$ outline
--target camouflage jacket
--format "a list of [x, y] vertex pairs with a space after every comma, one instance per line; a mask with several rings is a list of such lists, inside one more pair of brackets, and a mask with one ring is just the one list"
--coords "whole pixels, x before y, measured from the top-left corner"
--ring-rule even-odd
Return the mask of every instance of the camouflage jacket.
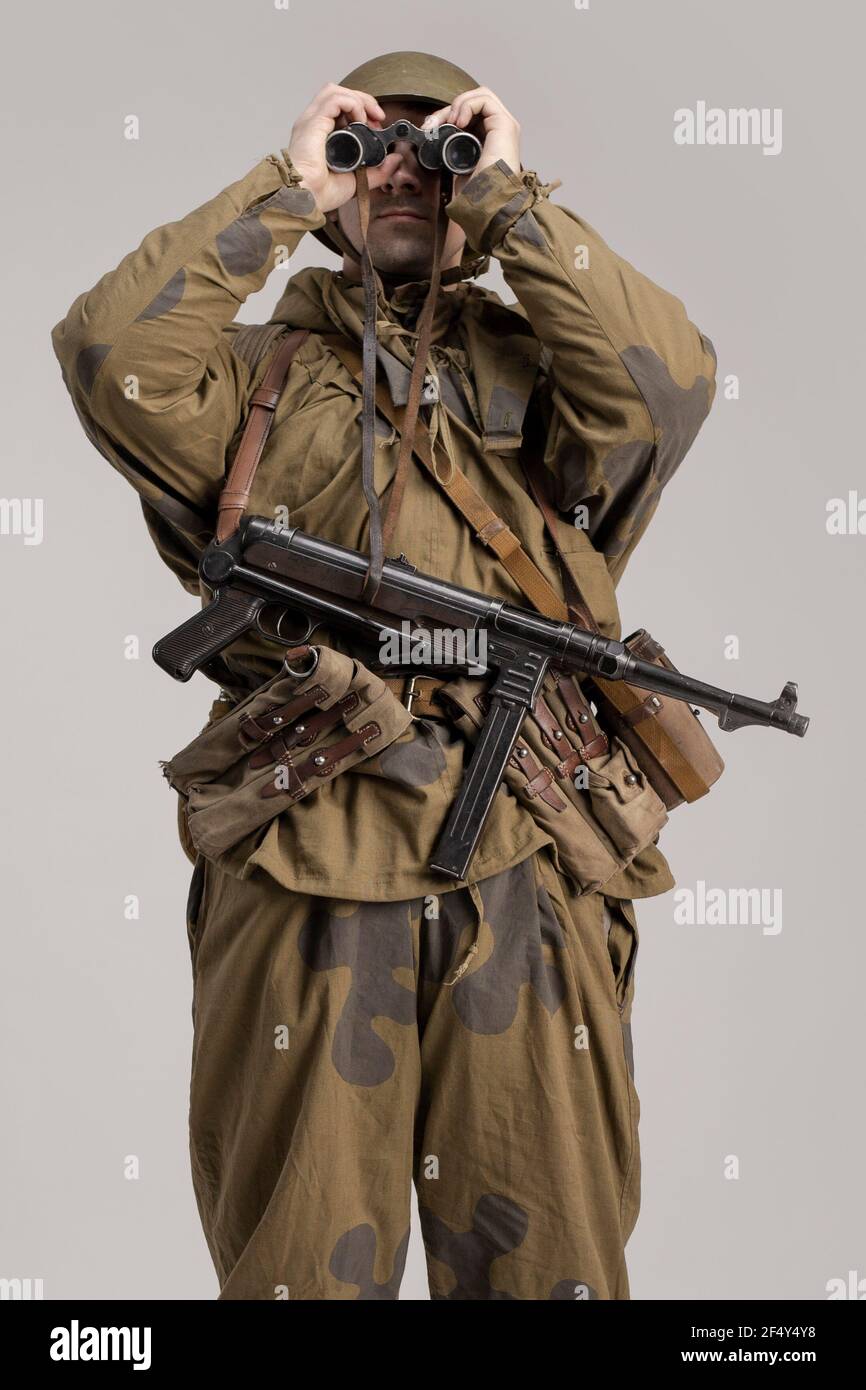
[[[457, 464], [514, 532], [558, 593], [563, 591], [556, 558], [516, 460], [526, 406], [532, 397], [543, 421], [552, 492], [563, 514], [580, 507], [586, 525], [569, 527], [572, 567], [604, 633], [621, 636], [615, 586], [713, 401], [716, 354], [677, 300], [612, 251], [589, 224], [552, 200], [531, 170], [516, 174], [501, 161], [471, 179], [446, 210], [465, 231], [469, 248], [496, 258], [518, 303], [509, 305], [472, 282], [439, 294], [433, 355]], [[74, 304], [51, 336], [78, 417], [92, 443], [137, 489], [153, 543], [188, 591], [197, 595], [196, 560], [214, 531], [217, 498], [270, 352], [240, 352], [247, 328], [234, 321], [240, 305], [288, 260], [304, 233], [324, 225], [323, 217], [284, 152], [263, 158], [247, 175], [179, 221], [158, 228]], [[252, 493], [250, 510], [366, 551], [369, 519], [361, 487], [361, 387], [317, 335], [338, 330], [361, 342], [363, 290], [340, 273], [313, 267], [290, 278], [270, 322], [312, 329], [290, 370]], [[307, 809], [235, 866], [242, 877], [261, 866], [288, 888], [354, 899], [393, 899], [442, 890], [441, 879], [424, 867], [453, 792], [434, 768], [411, 802], [392, 806], [380, 780], [348, 774], [302, 804]], [[507, 573], [421, 469], [411, 471], [393, 544], [421, 569], [518, 604], [526, 601]], [[427, 286], [416, 281], [379, 300], [379, 366], [396, 404], [405, 403], [415, 316]], [[483, 878], [518, 862], [550, 840], [514, 796], [502, 794], [476, 857], [475, 877]], [[674, 878], [655, 844], [604, 887], [610, 896], [640, 897], [668, 890]], [[251, 688], [278, 668], [276, 651], [248, 638], [232, 646], [227, 659], [241, 689]], [[386, 421], [378, 419], [375, 476], [380, 495], [394, 473], [399, 443]]]

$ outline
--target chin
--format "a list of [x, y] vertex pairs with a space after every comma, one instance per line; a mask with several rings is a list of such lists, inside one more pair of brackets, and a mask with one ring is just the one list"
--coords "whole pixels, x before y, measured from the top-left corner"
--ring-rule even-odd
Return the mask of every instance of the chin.
[[429, 278], [432, 268], [430, 260], [409, 260], [393, 261], [387, 259], [381, 260], [377, 258], [373, 261], [377, 270], [381, 275], [392, 277], [402, 277], [406, 279], [416, 279]]

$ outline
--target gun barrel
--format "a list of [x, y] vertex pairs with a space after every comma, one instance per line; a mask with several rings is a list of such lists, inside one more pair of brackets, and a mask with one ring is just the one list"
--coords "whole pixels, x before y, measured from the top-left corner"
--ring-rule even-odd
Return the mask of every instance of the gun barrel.
[[809, 722], [807, 717], [796, 713], [797, 685], [788, 681], [777, 701], [770, 703], [727, 691], [665, 667], [656, 665], [630, 655], [626, 663], [624, 678], [636, 686], [696, 704], [717, 714], [720, 728], [728, 731], [748, 725], [774, 727], [801, 737], [805, 735]]

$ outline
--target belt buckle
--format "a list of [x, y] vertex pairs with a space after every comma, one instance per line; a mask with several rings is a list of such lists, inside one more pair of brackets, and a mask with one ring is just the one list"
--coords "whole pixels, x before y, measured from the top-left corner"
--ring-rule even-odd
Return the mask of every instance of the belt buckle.
[[408, 684], [404, 690], [402, 704], [403, 702], [408, 712], [411, 714], [413, 701], [419, 696], [420, 692], [416, 689], [416, 685], [419, 678], [417, 674], [413, 674], [409, 679]]

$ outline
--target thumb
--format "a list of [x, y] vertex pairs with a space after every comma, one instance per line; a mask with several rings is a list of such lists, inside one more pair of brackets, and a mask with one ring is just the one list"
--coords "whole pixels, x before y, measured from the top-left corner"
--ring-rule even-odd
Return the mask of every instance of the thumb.
[[381, 164], [367, 167], [368, 184], [372, 188], [377, 188], [385, 182], [396, 172], [401, 160], [401, 155], [396, 152], [387, 153]]

